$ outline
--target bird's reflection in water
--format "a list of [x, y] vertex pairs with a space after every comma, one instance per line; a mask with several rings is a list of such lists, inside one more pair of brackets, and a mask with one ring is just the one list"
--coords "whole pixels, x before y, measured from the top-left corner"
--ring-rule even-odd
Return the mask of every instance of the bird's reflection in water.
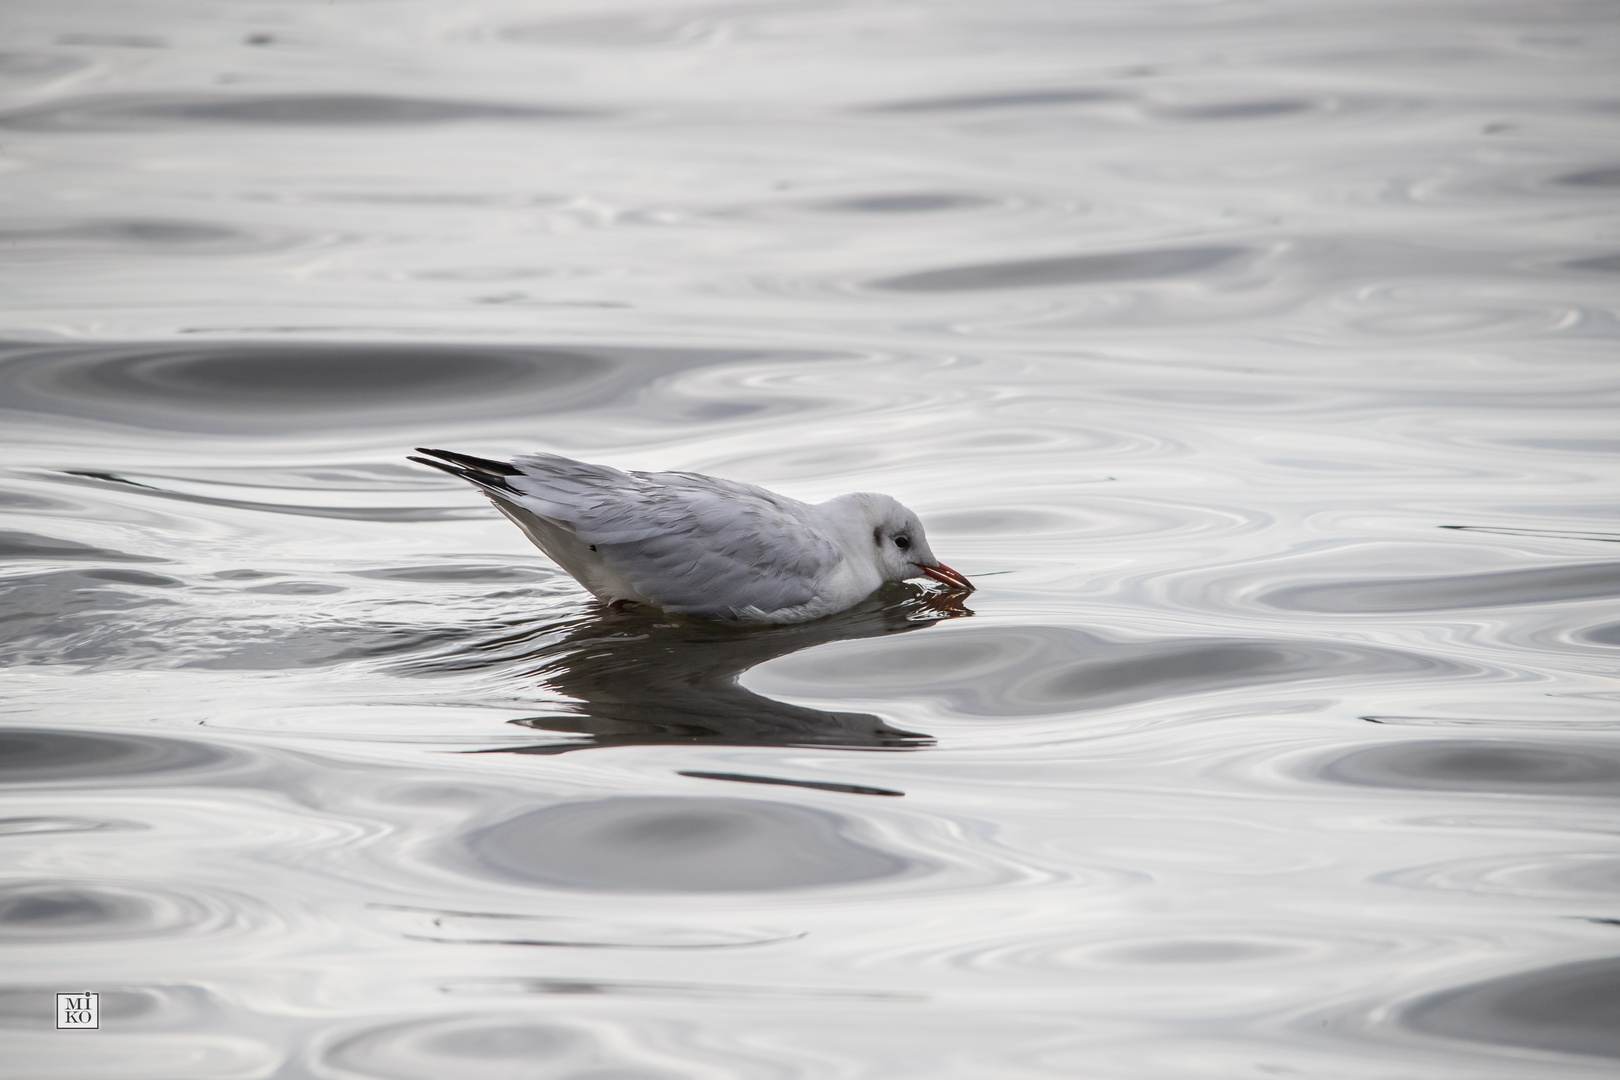
[[527, 655], [537, 665], [530, 669], [548, 688], [577, 702], [574, 713], [540, 715], [510, 722], [565, 738], [487, 752], [553, 754], [593, 747], [660, 744], [814, 746], [856, 749], [910, 749], [933, 745], [930, 735], [896, 729], [871, 714], [819, 711], [764, 697], [741, 686], [738, 679], [748, 670], [771, 659], [830, 642], [913, 632], [945, 619], [971, 615], [959, 594], [939, 594], [908, 584], [894, 584], [843, 613], [801, 624], [749, 627], [679, 619], [645, 609], [599, 616], [574, 626], [566, 635]]

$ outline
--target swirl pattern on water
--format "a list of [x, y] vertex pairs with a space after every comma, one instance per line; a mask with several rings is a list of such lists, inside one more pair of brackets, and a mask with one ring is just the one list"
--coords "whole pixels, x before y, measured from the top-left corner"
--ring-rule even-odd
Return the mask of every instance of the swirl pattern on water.
[[1504, 1046], [1620, 1059], [1620, 958], [1611, 957], [1507, 976], [1446, 992], [1411, 1004], [1405, 1011], [1404, 1021], [1419, 1032]]
[[340, 423], [408, 428], [412, 423], [443, 422], [453, 402], [472, 415], [523, 414], [584, 408], [625, 397], [653, 373], [668, 374], [686, 365], [711, 364], [728, 356], [694, 350], [481, 348], [409, 345], [334, 345], [326, 347], [187, 343], [155, 346], [11, 346], [4, 369], [5, 407], [20, 413], [45, 414], [184, 432], [278, 435]]
[[569, 888], [603, 891], [724, 892], [805, 888], [892, 876], [906, 871], [906, 862], [848, 837], [850, 823], [832, 815], [784, 805], [737, 799], [616, 798], [544, 808], [481, 830], [469, 837], [468, 846], [480, 863], [502, 875]]
[[169, 937], [207, 922], [209, 913], [191, 898], [101, 883], [92, 886], [65, 882], [36, 881], [0, 888], [0, 939], [35, 945], [53, 943], [137, 937]]

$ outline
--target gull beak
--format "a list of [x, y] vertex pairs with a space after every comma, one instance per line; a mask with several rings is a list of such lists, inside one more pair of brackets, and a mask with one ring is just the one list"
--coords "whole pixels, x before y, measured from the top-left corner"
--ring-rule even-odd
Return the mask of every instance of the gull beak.
[[967, 578], [957, 571], [942, 563], [929, 566], [917, 563], [917, 567], [923, 575], [940, 582], [955, 590], [972, 592], [975, 588]]

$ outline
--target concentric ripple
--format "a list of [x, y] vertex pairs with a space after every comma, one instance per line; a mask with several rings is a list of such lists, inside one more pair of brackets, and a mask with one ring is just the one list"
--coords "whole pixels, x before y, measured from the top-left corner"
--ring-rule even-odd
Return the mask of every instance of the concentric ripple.
[[231, 760], [229, 753], [205, 744], [174, 739], [122, 734], [94, 734], [78, 731], [0, 727], [0, 784], [72, 781], [199, 770], [217, 766]]
[[1523, 972], [1453, 989], [1415, 1002], [1404, 1009], [1401, 1018], [1407, 1026], [1426, 1034], [1493, 1045], [1620, 1059], [1620, 958], [1610, 957]]
[[906, 859], [883, 851], [851, 835], [855, 823], [839, 815], [785, 804], [739, 799], [642, 797], [567, 803], [527, 813], [475, 833], [467, 841], [468, 851], [484, 866], [500, 875], [555, 887], [616, 892], [724, 892], [797, 889], [868, 881], [914, 871]]
[[32, 881], [0, 885], [0, 938], [14, 946], [121, 940], [175, 935], [198, 928], [218, 919], [220, 915], [202, 902], [177, 893], [105, 882]]

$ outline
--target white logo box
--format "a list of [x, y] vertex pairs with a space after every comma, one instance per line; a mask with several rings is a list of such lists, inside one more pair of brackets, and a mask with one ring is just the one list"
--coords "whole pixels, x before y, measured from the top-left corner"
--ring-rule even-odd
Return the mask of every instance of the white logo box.
[[56, 995], [56, 1029], [98, 1029], [99, 994], [88, 992], [82, 993], [60, 993]]

